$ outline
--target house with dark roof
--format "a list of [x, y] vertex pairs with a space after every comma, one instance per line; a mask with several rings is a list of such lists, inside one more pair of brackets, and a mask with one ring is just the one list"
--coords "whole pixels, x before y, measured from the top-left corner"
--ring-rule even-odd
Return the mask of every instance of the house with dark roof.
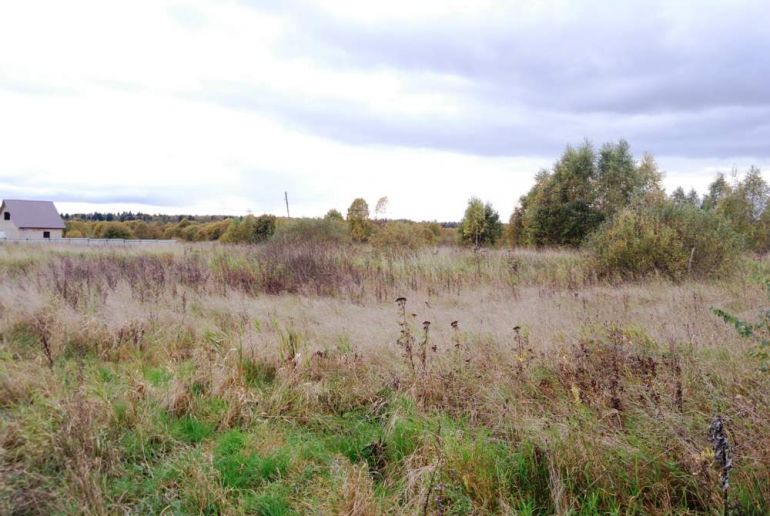
[[55, 239], [62, 238], [65, 225], [52, 201], [3, 200], [0, 206], [0, 239]]

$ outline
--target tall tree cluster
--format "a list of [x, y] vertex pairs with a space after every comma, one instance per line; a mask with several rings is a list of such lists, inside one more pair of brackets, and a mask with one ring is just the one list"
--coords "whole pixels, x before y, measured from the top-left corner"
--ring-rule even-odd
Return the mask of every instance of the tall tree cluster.
[[728, 221], [736, 232], [743, 236], [750, 248], [759, 251], [770, 251], [770, 186], [763, 178], [759, 169], [752, 166], [745, 174], [741, 180], [735, 170], [733, 174], [733, 182], [728, 181], [724, 174], [719, 174], [709, 187], [708, 192], [699, 204], [704, 210], [713, 211]]
[[626, 141], [621, 139], [618, 143], [605, 143], [598, 152], [587, 142], [577, 147], [569, 146], [551, 170], [542, 170], [537, 174], [535, 184], [529, 192], [521, 198], [519, 207], [515, 209], [510, 222], [511, 237], [514, 244], [537, 246], [562, 245], [578, 246], [605, 220], [610, 218], [623, 208], [638, 203], [648, 203], [664, 197], [660, 174], [654, 160], [650, 155], [645, 155], [638, 163], [634, 158]]

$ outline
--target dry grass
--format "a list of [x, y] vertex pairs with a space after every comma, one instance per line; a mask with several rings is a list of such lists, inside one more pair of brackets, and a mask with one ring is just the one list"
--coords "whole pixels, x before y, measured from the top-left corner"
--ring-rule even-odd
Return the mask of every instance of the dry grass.
[[[371, 514], [382, 513], [692, 513], [721, 511], [723, 502], [707, 434], [712, 415], [722, 414], [735, 457], [727, 503], [744, 513], [766, 514], [770, 497], [770, 380], [748, 353], [750, 345], [708, 311], [714, 304], [744, 315], [767, 303], [759, 279], [770, 271], [766, 261], [748, 260], [740, 273], [718, 282], [674, 284], [653, 278], [641, 283], [611, 285], [594, 279], [587, 258], [577, 253], [432, 250], [393, 257], [358, 247], [297, 246], [225, 247], [200, 245], [173, 249], [81, 250], [0, 246], [0, 513], [301, 513]], [[412, 361], [397, 342], [405, 330], [412, 339]], [[394, 299], [406, 297], [403, 318]]]

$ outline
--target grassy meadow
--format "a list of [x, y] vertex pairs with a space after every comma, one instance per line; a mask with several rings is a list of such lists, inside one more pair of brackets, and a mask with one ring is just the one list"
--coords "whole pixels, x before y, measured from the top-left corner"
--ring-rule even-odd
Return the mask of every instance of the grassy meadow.
[[[521, 251], [432, 248], [392, 255], [366, 246], [274, 243], [255, 246], [204, 244], [118, 249], [0, 245], [0, 514], [555, 514], [691, 514], [706, 513], [767, 514], [770, 510], [770, 378], [750, 351], [755, 346], [709, 310], [719, 306], [751, 321], [769, 303], [763, 281], [770, 276], [770, 260], [746, 255], [735, 272], [716, 279], [671, 281], [653, 276], [630, 283], [595, 277], [590, 257], [577, 251]], [[722, 415], [733, 459], [726, 503], [708, 434], [713, 416]]]

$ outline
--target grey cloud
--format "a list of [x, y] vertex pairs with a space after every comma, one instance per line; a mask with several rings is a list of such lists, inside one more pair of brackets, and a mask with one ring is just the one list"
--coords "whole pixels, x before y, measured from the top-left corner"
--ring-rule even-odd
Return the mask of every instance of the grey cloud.
[[387, 115], [381, 110], [374, 112], [366, 106], [347, 101], [318, 98], [296, 98], [264, 87], [246, 83], [212, 82], [198, 98], [238, 110], [253, 110], [271, 116], [296, 129], [357, 145], [386, 145], [437, 149], [487, 156], [532, 155], [552, 155], [561, 151], [566, 143], [577, 143], [586, 138], [598, 143], [626, 137], [640, 151], [696, 157], [768, 156], [770, 136], [770, 107], [725, 107], [710, 110], [668, 114], [662, 113], [640, 116], [614, 116], [601, 112], [595, 113], [529, 109], [516, 113], [503, 109], [496, 111], [480, 104], [476, 113], [469, 116], [451, 117]]
[[[411, 72], [428, 70], [466, 78], [478, 85], [478, 93], [494, 94], [494, 100], [523, 102], [574, 109], [628, 112], [662, 109], [688, 109], [728, 105], [765, 105], [770, 103], [770, 89], [765, 86], [770, 74], [770, 60], [764, 58], [770, 50], [770, 36], [764, 28], [770, 23], [769, 11], [759, 3], [742, 11], [743, 15], [733, 19], [679, 15], [670, 17], [656, 12], [656, 3], [626, 3], [586, 2], [579, 16], [567, 22], [549, 23], [546, 17], [537, 23], [517, 24], [515, 9], [501, 9], [500, 16], [493, 18], [382, 25], [355, 25], [335, 18], [319, 10], [297, 9], [291, 13], [298, 29], [285, 49], [304, 55], [310, 47], [312, 56], [333, 65], [360, 68], [386, 67]], [[708, 12], [708, 5], [693, 4], [691, 8]]]
[[[385, 116], [367, 106], [341, 100], [296, 98], [248, 84], [208, 84], [204, 95], [216, 103], [266, 112], [293, 127], [350, 143], [429, 147], [483, 155], [543, 154], [556, 152], [569, 142], [628, 138], [637, 148], [659, 153], [697, 157], [743, 155], [770, 156], [770, 87], [770, 34], [764, 28], [770, 24], [770, 12], [759, 2], [745, 2], [731, 10], [719, 9], [718, 4], [692, 3], [689, 8], [665, 9], [669, 4], [640, 2], [632, 3], [584, 2], [577, 16], [519, 22], [515, 8], [502, 9], [497, 17], [459, 19], [446, 17], [428, 21], [401, 23], [354, 23], [342, 20], [306, 2], [285, 2], [281, 12], [296, 28], [277, 50], [286, 58], [311, 59], [323, 66], [364, 73], [385, 68], [400, 73], [410, 86], [438, 91], [456, 98], [466, 113], [453, 117]], [[247, 3], [260, 10], [262, 1]]]

